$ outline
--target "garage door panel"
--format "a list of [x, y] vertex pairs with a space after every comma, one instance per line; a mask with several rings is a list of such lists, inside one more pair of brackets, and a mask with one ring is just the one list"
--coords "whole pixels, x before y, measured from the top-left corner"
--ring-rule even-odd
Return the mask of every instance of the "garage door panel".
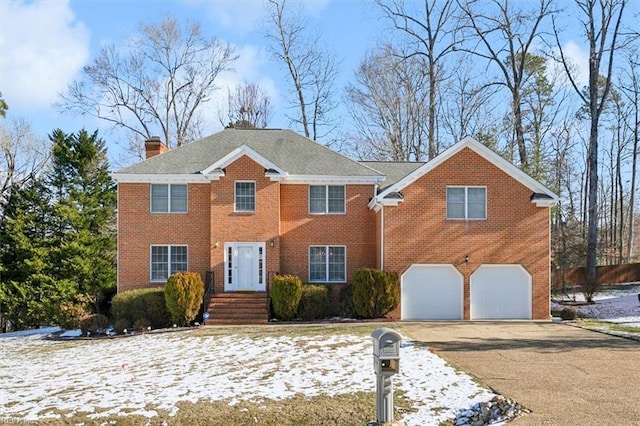
[[471, 319], [531, 319], [531, 286], [532, 282], [530, 274], [520, 265], [481, 265], [471, 276], [470, 285]]
[[458, 320], [463, 318], [463, 277], [453, 265], [412, 265], [401, 277], [401, 316], [403, 320]]

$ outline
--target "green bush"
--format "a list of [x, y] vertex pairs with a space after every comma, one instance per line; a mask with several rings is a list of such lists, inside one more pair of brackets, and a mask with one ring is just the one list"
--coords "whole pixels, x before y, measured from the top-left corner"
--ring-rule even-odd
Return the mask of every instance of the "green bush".
[[358, 316], [362, 318], [380, 318], [398, 307], [400, 299], [400, 285], [398, 275], [394, 272], [389, 272], [366, 268], [363, 268], [356, 271], [353, 276], [352, 283], [353, 301], [355, 310]]
[[286, 275], [282, 276], [274, 276], [271, 294], [274, 314], [277, 318], [284, 320], [290, 320], [294, 318], [297, 312], [302, 293], [302, 282], [298, 277], [291, 275]]
[[560, 312], [560, 316], [562, 320], [575, 320], [577, 317], [577, 313], [575, 309], [570, 307], [564, 307]]
[[147, 332], [150, 326], [150, 322], [145, 318], [140, 318], [135, 322], [134, 326], [134, 330], [140, 332]]
[[61, 302], [58, 307], [57, 321], [59, 326], [64, 329], [69, 330], [81, 328], [81, 320], [92, 313], [90, 306], [91, 304], [88, 296], [84, 294], [77, 294], [72, 298]]
[[327, 287], [323, 285], [304, 284], [302, 287], [301, 296], [298, 306], [298, 315], [301, 319], [306, 321], [324, 318], [328, 310], [329, 304], [329, 291]]
[[129, 331], [128, 330], [129, 324], [127, 320], [125, 319], [120, 319], [116, 321], [115, 322], [113, 326], [114, 330], [117, 335], [121, 335], [125, 334], [125, 330]]
[[204, 284], [199, 274], [190, 272], [180, 272], [170, 276], [164, 288], [165, 301], [173, 323], [181, 326], [188, 325], [196, 317], [203, 302], [204, 290]]
[[340, 289], [339, 300], [340, 309], [338, 314], [344, 318], [355, 318], [358, 316], [354, 306], [353, 291], [351, 284], [346, 284]]
[[104, 329], [109, 325], [109, 319], [107, 316], [100, 314], [92, 314], [84, 317], [80, 322], [80, 328], [83, 335], [87, 335], [87, 333], [95, 334], [99, 334], [103, 333]]
[[160, 287], [150, 288], [127, 291], [116, 295], [112, 300], [111, 305], [111, 311], [114, 322], [123, 321], [127, 324], [122, 328], [126, 328], [133, 324], [140, 319], [147, 319], [153, 329], [168, 327], [171, 323], [171, 317], [166, 305], [164, 293], [164, 289]]

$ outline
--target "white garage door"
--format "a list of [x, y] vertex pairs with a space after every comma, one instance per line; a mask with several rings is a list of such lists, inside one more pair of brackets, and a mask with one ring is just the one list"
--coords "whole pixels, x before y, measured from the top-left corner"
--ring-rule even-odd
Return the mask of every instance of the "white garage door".
[[415, 264], [408, 268], [401, 278], [401, 319], [406, 320], [458, 320], [463, 318], [463, 277], [453, 265], [423, 265]]
[[520, 265], [482, 265], [471, 275], [470, 284], [470, 319], [531, 319], [532, 294], [531, 290], [532, 282], [531, 275]]

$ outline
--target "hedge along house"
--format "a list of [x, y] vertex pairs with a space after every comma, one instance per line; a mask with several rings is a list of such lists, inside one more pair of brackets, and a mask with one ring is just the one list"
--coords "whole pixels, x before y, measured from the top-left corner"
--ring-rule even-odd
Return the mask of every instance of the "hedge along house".
[[210, 306], [211, 323], [266, 321], [270, 285], [275, 274], [295, 274], [306, 282], [327, 284], [337, 288], [349, 282], [354, 271], [363, 267], [396, 271], [401, 277], [401, 305], [392, 316], [403, 319], [549, 319], [550, 261], [549, 207], [556, 203], [556, 195], [475, 140], [467, 137], [428, 163], [357, 162], [289, 130], [253, 130], [229, 129], [170, 151], [158, 140], [147, 141], [147, 160], [112, 174], [118, 185], [118, 292], [164, 284], [171, 273], [187, 270], [200, 273], [214, 288]]

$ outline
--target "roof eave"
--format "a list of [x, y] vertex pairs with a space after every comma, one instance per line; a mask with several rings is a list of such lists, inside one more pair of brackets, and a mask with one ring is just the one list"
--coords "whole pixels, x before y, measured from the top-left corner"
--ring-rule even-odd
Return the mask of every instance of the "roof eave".
[[201, 174], [140, 174], [115, 173], [110, 174], [112, 179], [118, 183], [161, 183], [165, 184], [169, 183], [206, 183], [210, 181], [210, 178]]

